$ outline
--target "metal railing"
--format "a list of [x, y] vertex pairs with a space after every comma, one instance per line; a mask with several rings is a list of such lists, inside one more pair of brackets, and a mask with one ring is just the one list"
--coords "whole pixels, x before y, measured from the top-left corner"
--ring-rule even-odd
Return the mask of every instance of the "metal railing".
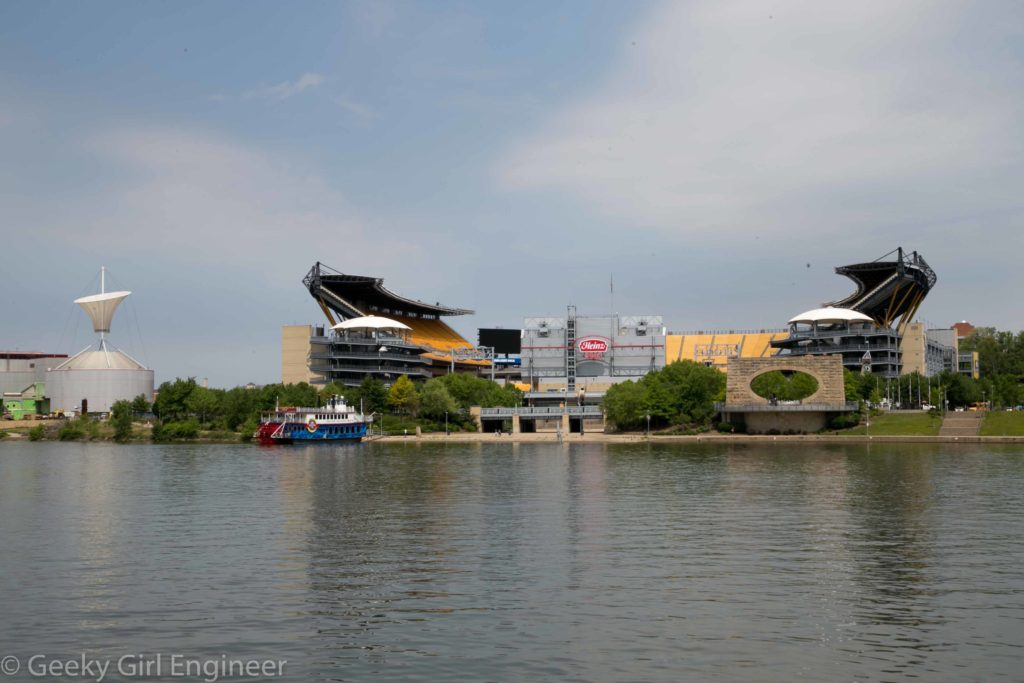
[[715, 403], [715, 411], [720, 412], [824, 412], [855, 411], [859, 410], [859, 403], [855, 401], [846, 401], [839, 404], [787, 402], [781, 401], [777, 404], [763, 403], [747, 403], [737, 404]]
[[776, 341], [782, 341], [796, 339], [818, 339], [858, 337], [897, 337], [896, 331], [890, 328], [871, 328], [869, 329], [862, 329], [802, 330], [791, 332], [791, 336], [783, 340], [773, 340]]
[[839, 345], [823, 345], [819, 346], [811, 345], [787, 345], [787, 348], [795, 348], [804, 353], [809, 353], [816, 352], [833, 354], [848, 351], [896, 352], [899, 350], [898, 345], [892, 344], [879, 345], [863, 344], [843, 344]]
[[311, 343], [321, 345], [347, 344], [365, 346], [389, 346], [413, 348], [421, 348], [420, 345], [399, 337], [382, 336], [378, 338], [366, 337], [351, 337], [329, 336], [317, 337], [311, 337]]
[[603, 397], [605, 392], [588, 391], [582, 392], [579, 391], [575, 394], [570, 394], [565, 391], [559, 391], [534, 391], [524, 392], [524, 397], [529, 400], [542, 399], [552, 400], [557, 399], [575, 401], [582, 393], [588, 400], [593, 399], [599, 399]]
[[311, 353], [309, 358], [317, 360], [354, 359], [370, 361], [378, 359], [403, 361], [413, 363], [427, 364], [429, 360], [417, 355], [380, 352], [372, 353], [362, 353], [355, 351], [340, 351], [342, 352], [318, 353]]
[[398, 374], [404, 374], [429, 377], [431, 373], [427, 369], [419, 367], [392, 366], [388, 365], [381, 366], [371, 365], [342, 365], [337, 365], [324, 366], [316, 365], [311, 368], [314, 372], [335, 371], [343, 371], [357, 372], [367, 374], [379, 373]]
[[600, 406], [537, 407], [520, 406], [516, 407], [481, 408], [481, 418], [509, 418], [515, 415], [528, 418], [547, 417], [558, 417], [565, 414], [575, 417], [590, 417], [599, 418], [604, 416]]
[[765, 328], [763, 329], [720, 330], [710, 329], [712, 330], [686, 331], [668, 331], [667, 334], [674, 336], [704, 336], [708, 335], [755, 334], [766, 334], [785, 333], [789, 330], [782, 328]]

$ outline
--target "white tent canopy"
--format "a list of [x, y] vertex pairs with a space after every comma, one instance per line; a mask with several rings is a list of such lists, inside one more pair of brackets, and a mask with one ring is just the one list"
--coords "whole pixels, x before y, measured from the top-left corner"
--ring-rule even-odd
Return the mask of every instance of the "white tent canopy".
[[109, 333], [113, 315], [118, 306], [132, 292], [128, 291], [119, 291], [99, 294], [83, 297], [73, 301], [83, 308], [92, 320], [95, 333]]
[[398, 321], [378, 316], [370, 316], [353, 318], [342, 322], [332, 327], [333, 330], [372, 329], [377, 330], [398, 330], [411, 331], [410, 327]]
[[804, 312], [796, 316], [789, 320], [789, 324], [800, 323], [826, 323], [849, 322], [873, 322], [873, 320], [868, 316], [855, 310], [835, 307], [825, 307]]

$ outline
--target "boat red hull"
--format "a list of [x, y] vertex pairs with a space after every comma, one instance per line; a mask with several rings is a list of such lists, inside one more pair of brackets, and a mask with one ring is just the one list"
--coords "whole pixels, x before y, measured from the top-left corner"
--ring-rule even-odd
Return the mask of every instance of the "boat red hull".
[[282, 440], [273, 438], [272, 435], [282, 424], [278, 422], [268, 422], [260, 425], [255, 435], [255, 438], [258, 443], [262, 445], [273, 445], [282, 443]]

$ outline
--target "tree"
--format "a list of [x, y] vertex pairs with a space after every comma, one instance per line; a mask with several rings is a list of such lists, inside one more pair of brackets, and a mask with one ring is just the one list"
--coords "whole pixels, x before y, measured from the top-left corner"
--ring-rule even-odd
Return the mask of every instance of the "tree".
[[111, 420], [114, 430], [114, 440], [120, 443], [124, 443], [130, 439], [132, 434], [133, 418], [133, 403], [126, 400], [117, 400], [111, 407]]
[[635, 429], [640, 427], [644, 424], [645, 416], [645, 389], [639, 384], [631, 380], [613, 385], [606, 391], [603, 401], [603, 405], [607, 419], [621, 429]]
[[456, 400], [451, 396], [443, 382], [436, 378], [427, 381], [423, 386], [420, 393], [421, 414], [425, 417], [436, 420], [443, 419], [446, 413], [453, 416], [460, 410]]
[[133, 399], [131, 403], [131, 409], [135, 415], [147, 413], [151, 410], [151, 404], [145, 394], [141, 393]]
[[401, 375], [392, 386], [388, 394], [388, 404], [398, 411], [406, 414], [415, 415], [419, 406], [419, 396], [416, 387], [410, 378], [406, 375]]
[[262, 409], [267, 409], [261, 402], [260, 391], [253, 389], [247, 389], [243, 387], [236, 387], [226, 391], [222, 397], [222, 412], [224, 424], [228, 429], [235, 430], [252, 418], [257, 417]]
[[186, 402], [189, 412], [200, 417], [200, 423], [206, 423], [208, 417], [214, 416], [218, 411], [220, 404], [219, 396], [216, 392], [205, 387], [198, 386], [193, 389]]
[[[807, 373], [795, 371], [788, 375], [781, 371], [771, 371], [758, 376], [751, 382], [751, 387], [755, 394], [764, 398], [774, 398], [787, 401], [802, 400], [815, 393], [818, 389], [818, 382], [812, 376]], [[848, 370], [844, 370], [844, 379], [846, 383], [847, 395], [847, 400], [858, 400], [860, 389], [859, 378]]]
[[162, 420], [166, 421], [179, 419], [187, 415], [189, 411], [187, 403], [190, 395], [197, 385], [195, 379], [191, 377], [186, 380], [177, 377], [173, 382], [165, 382], [160, 385], [156, 402], [153, 407], [154, 413]]
[[658, 375], [660, 380], [665, 382], [669, 393], [672, 397], [675, 415], [673, 419], [678, 422], [707, 423], [714, 414], [714, 402], [724, 400], [725, 385], [726, 381], [724, 373], [715, 368], [691, 361], [678, 361], [668, 365], [659, 372], [649, 374]]
[[388, 402], [388, 391], [382, 382], [367, 374], [364, 378], [359, 387], [359, 397], [363, 403], [363, 410], [367, 413], [377, 413], [382, 412], [387, 408]]
[[325, 403], [331, 398], [335, 396], [340, 396], [348, 398], [348, 394], [353, 393], [351, 389], [349, 389], [342, 385], [335, 382], [332, 382], [327, 384], [319, 390], [319, 396], [321, 403]]
[[870, 395], [875, 388], [876, 380], [874, 375], [866, 374], [856, 373], [845, 367], [843, 371], [845, 398], [846, 401], [858, 401], [868, 399]]
[[469, 373], [458, 372], [445, 375], [438, 378], [444, 385], [450, 395], [464, 410], [473, 406], [490, 407], [509, 407], [521, 404], [522, 400], [522, 392], [510, 384], [502, 385], [484, 378], [478, 377]]
[[301, 382], [296, 384], [283, 385], [282, 389], [281, 398], [282, 404], [286, 405], [308, 407], [314, 407], [318, 405], [319, 401], [319, 394], [316, 388], [305, 382]]
[[604, 398], [605, 415], [621, 429], [636, 429], [646, 422], [646, 414], [651, 416], [652, 425], [664, 426], [674, 424], [679, 425], [692, 424], [707, 425], [714, 414], [714, 402], [724, 399], [725, 377], [719, 370], [690, 361], [677, 361], [658, 371], [649, 373], [638, 382], [627, 382], [615, 385], [609, 389]]

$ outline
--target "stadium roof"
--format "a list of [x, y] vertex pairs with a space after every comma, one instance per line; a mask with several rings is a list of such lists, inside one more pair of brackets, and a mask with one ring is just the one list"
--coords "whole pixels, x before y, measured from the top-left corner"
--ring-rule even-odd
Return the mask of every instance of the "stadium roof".
[[900, 247], [873, 261], [838, 267], [834, 271], [851, 279], [856, 284], [856, 292], [846, 297], [824, 305], [852, 309], [870, 316], [881, 327], [892, 327], [898, 320], [900, 329], [913, 318], [923, 300], [937, 282], [936, 274], [918, 252], [906, 252]]
[[444, 306], [439, 303], [431, 304], [399, 295], [384, 287], [382, 278], [344, 274], [317, 262], [307, 274], [303, 281], [313, 297], [345, 319], [364, 316], [376, 312], [416, 316], [445, 316], [473, 314], [472, 310]]
[[333, 326], [332, 329], [337, 330], [360, 329], [373, 329], [412, 330], [409, 326], [401, 322], [378, 316], [365, 316], [347, 320]]
[[850, 309], [833, 307], [825, 307], [804, 312], [790, 319], [789, 323], [838, 322], [851, 322], [855, 321], [874, 322], [871, 317], [862, 313]]

